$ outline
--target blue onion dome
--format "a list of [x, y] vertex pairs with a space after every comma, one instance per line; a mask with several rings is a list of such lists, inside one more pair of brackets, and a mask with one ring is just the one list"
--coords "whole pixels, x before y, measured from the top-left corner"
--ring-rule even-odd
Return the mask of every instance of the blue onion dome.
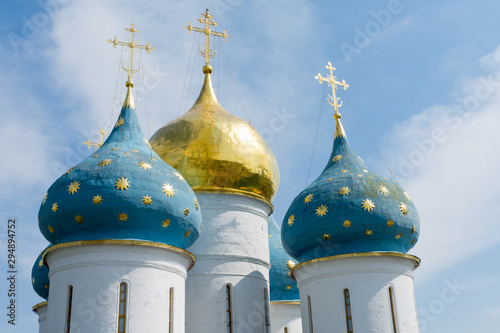
[[46, 249], [53, 245], [48, 245], [40, 254], [36, 260], [33, 266], [31, 275], [32, 277], [32, 285], [35, 292], [41, 297], [46, 300], [48, 300], [50, 283], [49, 282], [49, 268], [44, 264], [42, 259], [42, 255]]
[[340, 120], [340, 115], [337, 111], [334, 117], [336, 121], [333, 148], [329, 161], [320, 176], [296, 197], [284, 217], [282, 232], [282, 239], [285, 250], [293, 257], [301, 262], [313, 259], [343, 254], [383, 251], [406, 253], [417, 243], [420, 228], [418, 213], [411, 199], [396, 182], [376, 174], [368, 169], [362, 159], [355, 154], [347, 139]]
[[138, 122], [131, 90], [132, 82], [127, 84], [128, 89], [126, 98], [115, 126], [106, 141], [94, 154], [69, 170], [52, 184], [42, 202], [39, 212], [39, 228], [46, 239], [53, 244], [75, 241], [110, 239], [151, 241], [167, 244], [184, 249], [190, 246], [199, 236], [201, 225], [201, 216], [196, 195], [185, 180], [177, 171], [162, 160], [151, 148], [144, 136]]
[[289, 269], [293, 267], [296, 263], [285, 251], [282, 246], [280, 229], [271, 215], [269, 218], [269, 247], [271, 267], [269, 275], [270, 281], [270, 301], [299, 301], [299, 292], [296, 281], [292, 280], [288, 274]]

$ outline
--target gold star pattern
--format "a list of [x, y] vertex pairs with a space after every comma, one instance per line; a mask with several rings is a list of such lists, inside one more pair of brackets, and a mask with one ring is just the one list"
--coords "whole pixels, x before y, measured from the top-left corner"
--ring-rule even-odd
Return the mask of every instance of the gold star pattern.
[[53, 227], [49, 225], [48, 228], [49, 232], [54, 233], [55, 231]]
[[415, 244], [416, 240], [415, 238], [410, 244], [411, 245]]
[[286, 290], [291, 290], [292, 288], [292, 286], [291, 285], [287, 285], [286, 288]]
[[44, 196], [42, 203], [43, 206], [45, 204], [47, 199], [48, 194], [47, 192]]
[[413, 225], [411, 231], [412, 235], [414, 233], [416, 229], [415, 225]]
[[363, 207], [365, 211], [372, 211], [374, 209], [375, 205], [371, 200], [367, 199], [365, 199], [362, 203], [362, 207]]
[[378, 190], [378, 191], [384, 195], [388, 195], [390, 193], [388, 189], [385, 185], [379, 185]]
[[200, 230], [202, 230], [203, 222], [201, 222], [200, 225]]
[[361, 170], [366, 173], [369, 172], [369, 171], [365, 169]]
[[291, 214], [288, 219], [288, 225], [291, 226], [293, 225], [295, 218], [294, 214]]
[[38, 266], [41, 267], [44, 265], [43, 260], [44, 259], [40, 259]]
[[171, 223], [170, 219], [165, 219], [164, 222], [163, 220], [161, 225], [163, 228], [167, 228], [170, 224]]
[[128, 178], [121, 177], [121, 179], [117, 178], [117, 181], [116, 181], [114, 186], [117, 187], [117, 190], [122, 190], [120, 191], [127, 190], [128, 190], [128, 187], [130, 187], [130, 183], [128, 180]]
[[111, 163], [111, 159], [104, 159], [100, 161], [99, 161], [97, 165], [101, 167], [103, 167], [109, 165]]
[[407, 200], [411, 201], [410, 197], [409, 196], [406, 192], [403, 192], [405, 196], [407, 199]]
[[396, 239], [400, 239], [402, 235], [401, 233], [400, 233], [396, 235], [395, 238]]
[[189, 229], [184, 235], [184, 237], [188, 237], [191, 233], [191, 232]]
[[188, 216], [189, 212], [189, 209], [186, 207], [184, 210], [184, 215], [187, 216]]
[[58, 204], [54, 202], [51, 209], [52, 209], [53, 212], [57, 212], [58, 208]]
[[296, 265], [294, 261], [290, 260], [288, 260], [286, 264], [286, 265], [288, 269], [292, 269]]
[[402, 203], [400, 205], [400, 211], [405, 215], [407, 215], [408, 214], [408, 210], [406, 204]]
[[331, 182], [333, 179], [334, 178], [331, 178], [327, 179], [327, 182]]
[[344, 169], [340, 171], [343, 173], [346, 173], [348, 171]]
[[332, 160], [333, 163], [340, 161], [342, 159], [342, 155], [336, 155]]
[[324, 240], [329, 240], [330, 239], [330, 235], [325, 233], [322, 237]]
[[308, 194], [304, 199], [304, 203], [308, 203], [311, 202], [314, 197], [314, 195], [312, 194]]
[[49, 289], [49, 285], [44, 285], [45, 289], [49, 290], [47, 289]]
[[136, 153], [140, 152], [136, 149], [133, 149], [132, 152]]
[[394, 225], [394, 221], [392, 220], [388, 220], [387, 225], [388, 227], [392, 227]]
[[115, 126], [115, 127], [119, 127], [123, 125], [125, 122], [126, 121], [122, 118], [119, 118], [116, 123]]
[[144, 205], [148, 206], [149, 205], [152, 203], [152, 200], [150, 196], [146, 195], [145, 197], [144, 195], [142, 200]]
[[77, 192], [80, 187], [80, 182], [78, 181], [73, 181], [68, 187], [68, 192], [71, 194], [73, 194]]
[[357, 174], [357, 177], [363, 177], [363, 175], [361, 174]]
[[174, 175], [180, 179], [182, 182], [184, 179], [184, 178], [180, 173], [176, 172], [174, 172]]
[[350, 193], [350, 188], [346, 186], [347, 187], [341, 187], [338, 191], [338, 193], [340, 196], [347, 195]]
[[320, 217], [324, 216], [328, 212], [327, 208], [328, 207], [324, 205], [320, 205], [316, 210], [316, 214]]
[[66, 171], [65, 174], [65, 175], [68, 174], [76, 168], [74, 167], [72, 167]]
[[349, 228], [350, 227], [352, 223], [348, 220], [344, 220], [346, 221], [343, 221], [343, 225], [345, 228]]
[[96, 154], [92, 156], [92, 158], [96, 158], [100, 156], [100, 154]]
[[97, 195], [92, 198], [94, 199], [92, 199], [94, 204], [97, 205], [101, 204], [103, 199], [102, 198], [100, 195]]
[[196, 210], [199, 210], [199, 204], [196, 198], [194, 201], [194, 205]]
[[137, 163], [139, 164], [138, 165], [145, 170], [151, 169], [151, 165], [145, 162], [141, 161]]
[[75, 215], [75, 217], [74, 217], [76, 222], [79, 224], [83, 223], [84, 221], [83, 217], [81, 216], [83, 215]]
[[175, 191], [172, 186], [169, 183], [162, 185], [163, 191], [165, 194], [165, 196], [173, 197], [175, 195]]
[[32, 278], [32, 283], [35, 284], [35, 280], [36, 279]]
[[369, 236], [373, 235], [373, 231], [371, 230], [366, 230], [365, 233], [366, 236]]
[[129, 216], [125, 213], [120, 213], [118, 216], [118, 220], [123, 222], [126, 221], [127, 221], [128, 217]]

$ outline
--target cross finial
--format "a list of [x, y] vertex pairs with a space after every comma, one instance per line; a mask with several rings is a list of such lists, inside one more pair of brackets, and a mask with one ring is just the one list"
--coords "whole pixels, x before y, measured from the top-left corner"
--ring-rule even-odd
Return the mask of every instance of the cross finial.
[[136, 29], [134, 24], [131, 24], [130, 28], [126, 28], [125, 30], [130, 32], [130, 40], [122, 42], [123, 41], [118, 41], [116, 35], [113, 39], [109, 39], [108, 42], [112, 44], [114, 49], [118, 45], [124, 46], [129, 48], [129, 60], [126, 68], [123, 63], [121, 65], [124, 71], [128, 73], [128, 80], [126, 83], [127, 88], [130, 84], [133, 88], [132, 75], [138, 72], [140, 65], [134, 68], [133, 59], [133, 53], [135, 48], [141, 49], [145, 49], [148, 54], [153, 50], [155, 50], [155, 48], [151, 46], [150, 41], [145, 45], [136, 44], [135, 39], [135, 34], [140, 31]]
[[88, 149], [89, 148], [92, 146], [97, 147], [101, 147], [103, 143], [104, 139], [104, 136], [109, 133], [107, 133], [103, 130], [105, 129], [102, 129], [96, 133], [100, 134], [100, 141], [98, 142], [91, 142], [91, 139], [89, 139], [83, 143], [86, 145]]
[[201, 16], [198, 20], [202, 25], [204, 24], [205, 26], [201, 28], [193, 27], [191, 22], [183, 28], [187, 28], [190, 34], [193, 31], [203, 33], [205, 34], [205, 46], [203, 50], [199, 46], [199, 52], [205, 59], [206, 64], [204, 68], [204, 74], [206, 70], [210, 74], [211, 72], [210, 63], [210, 59], [214, 57], [217, 51], [211, 49], [210, 40], [210, 36], [222, 37], [224, 41], [232, 36], [227, 35], [226, 30], [223, 30], [223, 33], [212, 31], [209, 26], [216, 26], [217, 24], [213, 18], [215, 18], [210, 14], [208, 9], [206, 9], [206, 12], [201, 14]]
[[340, 97], [336, 97], [336, 89], [337, 85], [342, 86], [346, 90], [349, 86], [344, 80], [340, 81], [337, 81], [336, 76], [333, 75], [333, 71], [337, 69], [332, 66], [331, 62], [328, 62], [328, 65], [324, 66], [330, 71], [326, 78], [322, 77], [320, 73], [315, 77], [319, 82], [320, 84], [324, 81], [328, 82], [328, 85], [332, 87], [333, 96], [328, 96], [329, 98], [328, 103], [334, 107], [335, 113], [334, 118], [339, 119], [340, 115], [338, 108], [342, 106], [342, 102], [340, 101]]

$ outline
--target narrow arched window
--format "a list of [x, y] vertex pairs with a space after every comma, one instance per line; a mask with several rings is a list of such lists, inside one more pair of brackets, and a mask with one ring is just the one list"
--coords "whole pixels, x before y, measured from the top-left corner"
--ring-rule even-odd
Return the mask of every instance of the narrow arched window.
[[287, 327], [284, 327], [284, 333], [288, 333], [289, 332]]
[[173, 300], [174, 294], [174, 290], [172, 286], [169, 291], [169, 333], [173, 333], [173, 304], [174, 298]]
[[388, 288], [389, 292], [389, 298], [390, 302], [391, 316], [393, 327], [393, 332], [396, 333], [397, 333], [396, 316], [395, 307], [394, 296], [394, 292], [392, 287], [390, 287]]
[[351, 309], [351, 305], [350, 294], [348, 289], [344, 289], [344, 298], [346, 315], [347, 331], [347, 333], [353, 333], [353, 327]]
[[66, 333], [70, 333], [71, 316], [72, 308], [73, 287], [71, 284], [68, 289], [68, 299], [67, 308], [66, 327]]
[[225, 288], [226, 296], [226, 318], [227, 328], [226, 332], [228, 333], [232, 333], [233, 332], [232, 325], [232, 291], [231, 287], [228, 283]]
[[312, 309], [311, 298], [308, 294], [308, 315], [309, 323], [310, 333], [313, 333], [313, 326]]
[[270, 327], [270, 307], [269, 292], [267, 288], [264, 288], [264, 311], [265, 327]]
[[120, 294], [119, 301], [118, 332], [119, 333], [125, 333], [126, 323], [126, 311], [127, 311], [126, 307], [127, 297], [127, 287], [126, 283], [120, 283], [119, 296]]

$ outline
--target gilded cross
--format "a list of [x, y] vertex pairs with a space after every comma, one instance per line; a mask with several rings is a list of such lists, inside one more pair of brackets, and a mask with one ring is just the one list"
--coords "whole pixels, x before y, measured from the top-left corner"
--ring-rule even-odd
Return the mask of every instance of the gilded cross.
[[329, 98], [328, 103], [333, 106], [335, 111], [335, 117], [341, 118], [337, 108], [342, 107], [342, 102], [340, 101], [340, 97], [336, 97], [336, 91], [337, 85], [343, 87], [345, 91], [349, 85], [343, 79], [342, 82], [336, 80], [338, 79], [333, 75], [333, 71], [337, 69], [332, 66], [331, 62], [328, 62], [328, 65], [325, 66], [330, 72], [326, 78], [322, 77], [320, 73], [314, 77], [319, 81], [320, 85], [324, 81], [328, 82], [328, 85], [332, 87], [333, 96], [328, 96]]
[[123, 41], [118, 41], [115, 35], [113, 39], [109, 39], [108, 42], [112, 44], [114, 49], [118, 45], [124, 46], [129, 48], [129, 55], [128, 64], [126, 68], [123, 63], [121, 65], [124, 71], [128, 73], [128, 79], [127, 84], [132, 82], [132, 75], [138, 72], [140, 65], [134, 68], [133, 59], [133, 53], [135, 48], [141, 49], [145, 49], [149, 55], [151, 50], [155, 50], [155, 48], [151, 46], [150, 41], [145, 45], [136, 44], [135, 39], [135, 33], [139, 32], [132, 23], [130, 28], [126, 28], [125, 30], [130, 32], [130, 40], [122, 42]]
[[96, 133], [100, 134], [100, 141], [98, 142], [91, 142], [91, 139], [89, 139], [83, 143], [86, 145], [88, 149], [89, 148], [92, 146], [97, 147], [101, 147], [103, 143], [104, 137], [107, 133], [103, 130], [105, 129], [102, 129]]
[[193, 31], [203, 33], [205, 34], [205, 46], [203, 51], [199, 46], [199, 51], [201, 55], [205, 58], [205, 62], [208, 67], [210, 63], [210, 59], [214, 57], [217, 51], [211, 49], [210, 40], [211, 35], [215, 36], [222, 37], [224, 41], [232, 36], [228, 36], [225, 29], [222, 33], [213, 31], [209, 27], [218, 25], [215, 21], [213, 16], [209, 14], [209, 10], [206, 8], [206, 12], [201, 14], [201, 18], [197, 20], [206, 27], [202, 28], [193, 27], [192, 23], [190, 21], [188, 25], [183, 28], [187, 28], [190, 34]]

